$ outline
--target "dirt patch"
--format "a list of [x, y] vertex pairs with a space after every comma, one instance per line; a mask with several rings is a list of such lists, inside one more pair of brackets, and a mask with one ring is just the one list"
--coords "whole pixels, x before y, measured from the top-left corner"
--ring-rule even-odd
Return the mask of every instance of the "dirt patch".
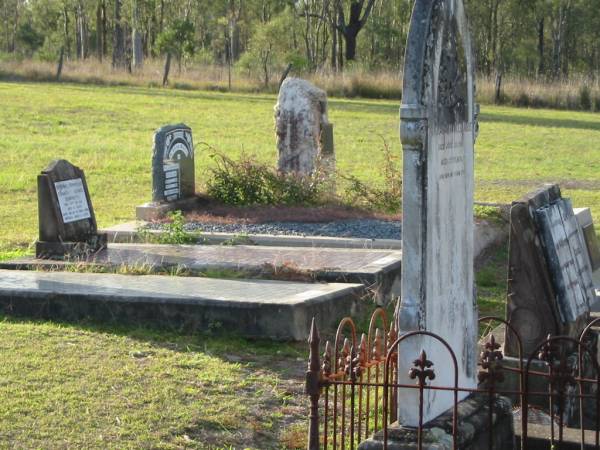
[[307, 206], [276, 206], [266, 205], [244, 206], [233, 206], [221, 204], [206, 200], [198, 211], [186, 213], [186, 220], [207, 223], [245, 223], [252, 224], [274, 222], [300, 222], [315, 223], [357, 219], [400, 220], [401, 214], [392, 215], [374, 212], [357, 208], [353, 208], [343, 205]]

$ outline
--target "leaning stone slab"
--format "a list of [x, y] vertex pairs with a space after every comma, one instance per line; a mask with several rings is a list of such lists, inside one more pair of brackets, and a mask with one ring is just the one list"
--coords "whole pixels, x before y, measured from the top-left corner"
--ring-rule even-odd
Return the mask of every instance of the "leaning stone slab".
[[[590, 306], [596, 301], [591, 270], [585, 246], [569, 200], [562, 198], [559, 185], [547, 185], [512, 203], [510, 215], [509, 259], [506, 318], [519, 334], [523, 345], [524, 356], [528, 356], [549, 335], [566, 335], [577, 339], [589, 320]], [[512, 333], [506, 332], [505, 351], [508, 356], [518, 356], [518, 341]]]
[[249, 337], [283, 340], [306, 340], [312, 317], [316, 317], [321, 326], [333, 330], [337, 320], [351, 313], [355, 314], [361, 306], [364, 287], [356, 284], [324, 284], [271, 281], [251, 281], [159, 276], [130, 276], [124, 275], [0, 270], [0, 309], [3, 314], [47, 319], [76, 321], [86, 319], [173, 328], [179, 330], [199, 331], [218, 328], [228, 332]]
[[[179, 267], [200, 273], [213, 270], [238, 272], [244, 275], [268, 279], [312, 280], [337, 283], [359, 283], [364, 285], [380, 304], [386, 304], [400, 295], [400, 275], [402, 256], [401, 251], [385, 250], [276, 247], [237, 245], [233, 246], [124, 244], [111, 244], [108, 248], [88, 259], [75, 259], [69, 264], [117, 267], [124, 266], [138, 268], [144, 267], [150, 270], [167, 270]], [[25, 269], [58, 269], [65, 268], [70, 262], [58, 263], [51, 261], [28, 258], [1, 263], [0, 268]]]

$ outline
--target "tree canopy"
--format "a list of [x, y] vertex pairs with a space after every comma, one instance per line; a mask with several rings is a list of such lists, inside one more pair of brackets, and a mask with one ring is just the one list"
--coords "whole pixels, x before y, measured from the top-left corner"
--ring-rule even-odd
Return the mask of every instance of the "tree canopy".
[[[308, 71], [328, 70], [339, 71], [350, 65], [372, 70], [401, 70], [413, 0], [53, 0], [0, 0], [0, 52], [19, 57], [31, 57], [53, 60], [64, 47], [66, 58], [77, 59], [112, 57], [113, 64], [123, 66], [129, 61], [149, 57], [157, 57], [169, 51], [181, 61], [233, 65], [268, 80], [272, 72], [290, 64]], [[471, 24], [479, 70], [486, 74], [499, 72], [553, 79], [566, 78], [575, 73], [597, 77], [600, 71], [600, 0], [465, 0]]]

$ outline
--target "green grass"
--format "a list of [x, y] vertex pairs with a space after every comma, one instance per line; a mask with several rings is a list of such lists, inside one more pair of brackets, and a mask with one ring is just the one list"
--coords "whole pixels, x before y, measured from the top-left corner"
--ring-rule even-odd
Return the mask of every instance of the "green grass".
[[[197, 182], [202, 188], [212, 161], [204, 142], [234, 158], [242, 152], [255, 154], [258, 160], [275, 164], [276, 154], [273, 120], [274, 95], [229, 94], [130, 87], [107, 87], [61, 84], [9, 83], [0, 83], [0, 116], [1, 142], [4, 158], [0, 175], [0, 257], [35, 240], [37, 233], [36, 175], [54, 158], [64, 158], [85, 169], [99, 225], [106, 226], [133, 219], [135, 206], [150, 199], [150, 161], [153, 130], [164, 124], [183, 121], [193, 128], [197, 152]], [[492, 202], [510, 202], [542, 182], [555, 181], [571, 183], [563, 192], [572, 198], [575, 206], [591, 206], [596, 219], [600, 217], [600, 145], [600, 114], [485, 106], [482, 110], [480, 134], [476, 152], [476, 200]], [[342, 172], [372, 183], [383, 182], [383, 139], [387, 142], [393, 155], [402, 155], [398, 134], [398, 101], [347, 100], [333, 99], [330, 103], [330, 117], [335, 126], [338, 167]]]
[[298, 373], [305, 368], [305, 347], [204, 336], [181, 336], [173, 333], [131, 328], [109, 328], [91, 325], [68, 326], [60, 323], [27, 322], [0, 317], [0, 400], [0, 448], [76, 448], [121, 449], [157, 448], [164, 449], [187, 448], [294, 448], [302, 445], [305, 405]]
[[[39, 448], [289, 448], [302, 447], [306, 429], [306, 402], [302, 392], [302, 373], [306, 368], [306, 348], [207, 335], [187, 336], [153, 330], [17, 320], [0, 318], [0, 447]], [[133, 219], [135, 206], [150, 199], [150, 159], [152, 131], [165, 123], [184, 121], [193, 128], [197, 149], [197, 182], [202, 186], [211, 163], [203, 141], [235, 158], [243, 151], [256, 154], [260, 161], [275, 163], [276, 157], [273, 117], [274, 96], [208, 93], [126, 87], [108, 87], [49, 84], [0, 83], [0, 134], [4, 160], [0, 170], [0, 260], [23, 255], [37, 236], [36, 175], [54, 158], [65, 158], [85, 169], [100, 227]], [[476, 157], [476, 200], [491, 202], [509, 202], [544, 181], [570, 182], [563, 194], [572, 197], [575, 206], [591, 206], [597, 221], [600, 216], [600, 115], [487, 106], [482, 109], [480, 134]], [[335, 125], [338, 168], [369, 182], [382, 182], [383, 138], [387, 141], [393, 154], [400, 155], [397, 101], [331, 100], [331, 120]], [[481, 314], [503, 314], [506, 283], [506, 250], [499, 250], [476, 274]], [[495, 220], [494, 211], [480, 207], [481, 214]]]

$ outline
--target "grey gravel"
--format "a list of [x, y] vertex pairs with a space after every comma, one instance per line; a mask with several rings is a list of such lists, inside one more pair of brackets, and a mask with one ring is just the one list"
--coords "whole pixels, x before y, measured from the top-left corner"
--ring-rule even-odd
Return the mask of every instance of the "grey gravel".
[[[185, 226], [186, 231], [199, 231], [207, 233], [218, 232], [241, 234], [255, 234], [301, 236], [315, 236], [375, 239], [401, 239], [401, 222], [372, 219], [352, 219], [321, 223], [291, 222], [272, 222], [256, 224], [246, 224], [242, 223], [226, 224], [195, 222], [188, 222]], [[148, 228], [160, 229], [163, 225], [157, 224], [151, 224]]]

